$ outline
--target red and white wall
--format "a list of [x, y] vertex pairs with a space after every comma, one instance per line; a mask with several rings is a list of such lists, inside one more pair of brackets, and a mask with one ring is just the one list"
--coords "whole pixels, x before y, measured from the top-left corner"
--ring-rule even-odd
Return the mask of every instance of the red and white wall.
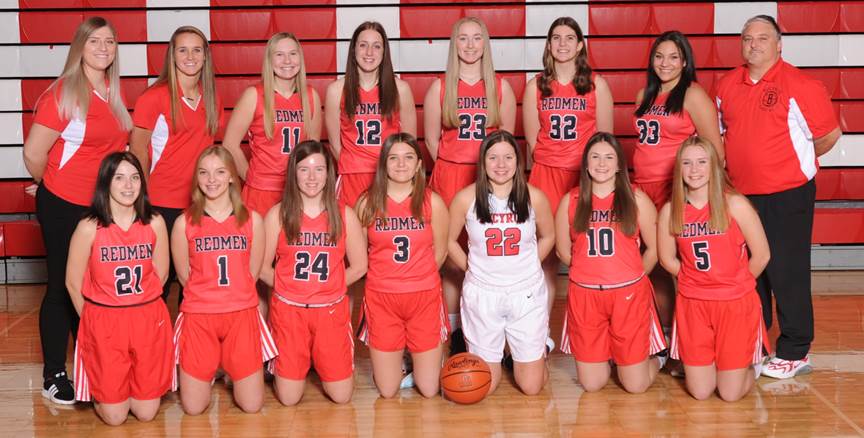
[[[741, 63], [738, 35], [746, 19], [759, 13], [776, 16], [783, 30], [783, 58], [822, 80], [830, 93], [844, 133], [842, 140], [821, 162], [827, 169], [818, 176], [821, 200], [864, 200], [864, 1], [693, 2], [563, 1], [473, 1], [389, 0], [0, 0], [0, 179], [27, 178], [21, 157], [21, 146], [29, 128], [36, 99], [54, 77], [60, 73], [74, 28], [88, 15], [101, 15], [110, 19], [119, 30], [121, 68], [129, 107], [161, 68], [166, 43], [176, 26], [195, 25], [211, 38], [221, 97], [230, 109], [244, 87], [255, 81], [259, 74], [264, 44], [274, 31], [295, 32], [302, 41], [311, 82], [321, 91], [344, 69], [348, 41], [356, 25], [366, 20], [381, 21], [391, 40], [394, 68], [412, 84], [416, 102], [421, 103], [429, 82], [444, 69], [451, 23], [466, 15], [482, 17], [490, 29], [496, 70], [504, 72], [520, 97], [527, 77], [540, 69], [544, 38], [550, 23], [560, 15], [574, 16], [589, 37], [590, 64], [608, 79], [616, 102], [615, 131], [628, 144], [633, 144], [630, 117], [635, 93], [643, 84], [651, 41], [662, 31], [676, 29], [690, 36], [701, 83], [708, 89], [726, 70]], [[837, 236], [825, 235], [825, 243], [864, 242], [864, 214], [859, 212], [845, 220], [854, 233]], [[517, 134], [521, 134], [521, 119], [517, 121]], [[830, 219], [829, 224], [842, 223], [842, 219]]]

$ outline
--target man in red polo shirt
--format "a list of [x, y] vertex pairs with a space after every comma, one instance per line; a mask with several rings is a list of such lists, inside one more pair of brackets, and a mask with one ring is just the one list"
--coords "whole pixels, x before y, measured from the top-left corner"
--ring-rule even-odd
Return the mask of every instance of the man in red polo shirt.
[[814, 331], [810, 274], [810, 252], [816, 187], [813, 179], [818, 169], [817, 157], [826, 153], [834, 146], [841, 134], [831, 103], [824, 86], [781, 58], [781, 32], [774, 18], [763, 14], [747, 20], [742, 31], [742, 54], [746, 63], [725, 75], [718, 84], [717, 101], [725, 141], [727, 170], [736, 188], [747, 195], [758, 211], [769, 241], [771, 260], [757, 282], [766, 323], [770, 327], [772, 320], [772, 293], [776, 303], [780, 331], [775, 356], [763, 367], [762, 375], [777, 378], [788, 378], [811, 371], [808, 354]]

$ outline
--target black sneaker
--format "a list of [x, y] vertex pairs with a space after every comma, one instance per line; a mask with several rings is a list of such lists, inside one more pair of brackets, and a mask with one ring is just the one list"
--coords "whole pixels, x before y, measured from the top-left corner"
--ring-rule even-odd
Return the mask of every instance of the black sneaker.
[[44, 383], [43, 388], [41, 393], [43, 397], [50, 400], [51, 402], [64, 405], [70, 405], [75, 403], [74, 394], [74, 389], [71, 381], [68, 379], [65, 371], [61, 371], [52, 378], [47, 379]]
[[507, 352], [502, 359], [501, 364], [504, 369], [512, 372], [514, 368], [514, 361], [512, 356], [513, 355], [508, 352]]
[[458, 328], [452, 332], [450, 338], [450, 356], [461, 353], [467, 352], [464, 336], [463, 332], [461, 328]]

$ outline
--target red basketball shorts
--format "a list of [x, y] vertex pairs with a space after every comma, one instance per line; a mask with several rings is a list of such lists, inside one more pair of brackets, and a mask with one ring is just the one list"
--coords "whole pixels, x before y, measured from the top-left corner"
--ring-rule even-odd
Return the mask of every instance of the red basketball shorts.
[[562, 198], [568, 192], [574, 187], [578, 185], [580, 172], [577, 170], [573, 170], [548, 166], [538, 163], [534, 163], [532, 167], [528, 182], [532, 185], [540, 189], [546, 196], [552, 209], [553, 217]]
[[671, 356], [689, 366], [707, 366], [715, 364], [717, 370], [721, 371], [745, 368], [762, 361], [764, 349], [770, 352], [759, 296], [755, 290], [739, 299], [721, 301], [692, 299], [681, 295], [677, 297], [671, 349]]
[[232, 312], [213, 314], [191, 313], [181, 313], [176, 321], [175, 338], [177, 362], [183, 371], [198, 380], [211, 381], [220, 366], [235, 382], [251, 375], [262, 368], [262, 364], [276, 356], [278, 352], [265, 322], [259, 313], [256, 306], [248, 309]]
[[158, 399], [170, 389], [173, 375], [171, 321], [166, 307], [161, 298], [143, 305], [128, 307], [107, 307], [85, 302], [79, 327], [74, 360], [74, 376], [76, 401], [91, 401], [91, 397], [101, 403], [119, 403], [131, 398], [142, 400]]
[[643, 191], [653, 202], [658, 211], [662, 208], [665, 203], [668, 202], [671, 196], [671, 191], [672, 183], [670, 179], [666, 181], [647, 183], [637, 183], [636, 187]]
[[425, 291], [402, 293], [383, 293], [366, 290], [364, 300], [358, 337], [369, 346], [377, 350], [386, 352], [401, 351], [407, 346], [410, 352], [417, 353], [428, 351], [446, 341], [449, 330], [449, 324], [446, 305], [443, 300], [441, 286]]
[[656, 311], [651, 282], [645, 276], [634, 284], [620, 288], [603, 290], [584, 288], [570, 281], [567, 308], [562, 339], [562, 351], [573, 354], [576, 361], [590, 363], [608, 361], [611, 357], [618, 366], [634, 365], [646, 360], [649, 356], [660, 352], [666, 348], [665, 341]]
[[438, 159], [435, 163], [430, 182], [430, 188], [441, 196], [445, 203], [449, 206], [456, 194], [462, 189], [476, 181], [477, 168], [476, 164], [466, 164], [456, 163]]
[[245, 206], [249, 209], [258, 213], [263, 217], [265, 216], [272, 207], [281, 201], [282, 193], [281, 191], [262, 190], [254, 188], [248, 185], [245, 185], [242, 192], [242, 198]]
[[349, 174], [343, 174], [339, 176], [339, 180], [337, 186], [337, 194], [340, 200], [353, 208], [356, 204], [361, 194], [367, 190], [371, 185], [374, 179], [374, 173], [353, 173]]
[[284, 303], [274, 292], [271, 302], [269, 318], [275, 340], [281, 354], [271, 365], [273, 373], [282, 378], [293, 380], [305, 380], [312, 363], [322, 381], [329, 382], [341, 381], [353, 376], [354, 343], [350, 315], [350, 301], [347, 297], [332, 305], [325, 307], [302, 307]]

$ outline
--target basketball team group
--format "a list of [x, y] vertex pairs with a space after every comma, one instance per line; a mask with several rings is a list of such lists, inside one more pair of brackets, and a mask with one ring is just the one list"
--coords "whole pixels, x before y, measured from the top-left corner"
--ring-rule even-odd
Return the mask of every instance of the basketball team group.
[[[517, 105], [513, 89], [494, 69], [488, 29], [479, 18], [463, 18], [453, 24], [445, 73], [430, 82], [419, 113], [409, 84], [395, 76], [387, 34], [378, 22], [363, 22], [351, 36], [344, 76], [330, 83], [323, 98], [308, 83], [300, 40], [290, 33], [275, 33], [265, 45], [260, 81], [244, 90], [226, 118], [217, 92], [210, 46], [200, 29], [183, 25], [172, 34], [159, 78], [138, 99], [130, 117], [121, 88], [117, 33], [106, 19], [91, 16], [76, 29], [62, 74], [40, 97], [23, 151], [47, 253], [48, 285], [38, 316], [44, 364], [42, 395], [57, 404], [93, 401], [96, 414], [108, 425], [124, 424], [130, 413], [143, 422], [154, 418], [167, 391], [177, 390], [186, 415], [206, 412], [216, 377], [230, 379], [235, 405], [249, 413], [260, 411], [271, 375], [276, 398], [284, 405], [300, 404], [311, 368], [334, 403], [348, 403], [353, 395], [355, 338], [369, 346], [375, 387], [386, 398], [411, 385], [424, 397], [437, 397], [444, 350], [473, 352], [490, 366], [493, 393], [505, 372], [512, 372], [517, 388], [528, 396], [541, 393], [548, 378], [546, 358], [555, 347], [548, 325], [560, 266], [569, 266], [565, 320], [558, 347], [573, 356], [583, 390], [600, 391], [613, 376], [628, 393], [646, 392], [669, 357], [693, 398], [735, 401], [747, 395], [760, 375], [784, 379], [811, 371], [808, 353], [814, 335], [809, 270], [817, 159], [836, 143], [841, 134], [825, 87], [781, 58], [781, 31], [773, 17], [761, 15], [747, 20], [741, 35], [742, 65], [724, 74], [711, 97], [697, 81], [692, 46], [680, 31], [663, 32], [650, 48], [644, 86], [635, 97], [631, 126], [638, 137], [631, 163], [613, 133], [613, 100], [609, 84], [590, 67], [583, 31], [574, 19], [562, 16], [550, 24], [542, 57], [543, 71], [527, 81], [521, 106], [524, 135], [532, 165], [514, 135]], [[173, 278], [180, 283], [179, 314], [173, 322], [165, 305]], [[780, 333], [774, 353], [766, 334], [775, 304]], [[69, 333], [75, 337], [73, 375], [65, 374]], [[363, 296], [347, 297], [348, 287], [365, 277]], [[426, 156], [417, 141], [418, 123], [423, 123]], [[221, 145], [213, 145], [222, 120], [227, 120]], [[352, 326], [352, 300], [361, 308]]]

